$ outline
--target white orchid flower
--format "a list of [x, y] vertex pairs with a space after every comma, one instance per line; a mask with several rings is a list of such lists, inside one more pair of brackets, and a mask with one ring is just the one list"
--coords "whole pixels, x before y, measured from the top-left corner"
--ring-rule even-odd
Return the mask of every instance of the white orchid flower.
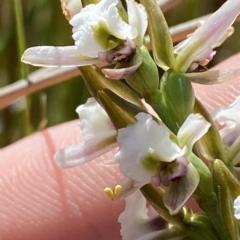
[[116, 136], [117, 138], [117, 132], [107, 114], [94, 98], [89, 98], [86, 104], [79, 106], [76, 111], [79, 115], [80, 119], [80, 126], [84, 140], [84, 142], [79, 144], [68, 147], [60, 150], [55, 154], [54, 159], [59, 166], [63, 168], [75, 167], [76, 166], [92, 160], [101, 155], [111, 150], [117, 146]]
[[210, 124], [204, 119], [195, 114], [190, 115], [180, 129], [178, 135], [178, 143], [173, 141], [171, 138], [169, 129], [164, 124], [159, 124], [153, 120], [151, 114], [142, 113], [136, 114], [137, 123], [130, 125], [125, 128], [119, 129], [118, 134], [119, 152], [115, 155], [115, 159], [120, 165], [120, 170], [127, 176], [135, 180], [144, 184], [151, 182], [152, 178], [158, 171], [160, 163], [171, 163], [177, 159], [185, 156], [192, 148], [193, 144], [205, 134], [210, 126]]
[[230, 164], [234, 166], [238, 164], [240, 161], [240, 150], [239, 152], [240, 146], [240, 95], [230, 106], [226, 107], [221, 107], [215, 110], [211, 113], [213, 119], [216, 123], [219, 128], [219, 130], [223, 143], [225, 147], [225, 151]]
[[[99, 3], [87, 5], [78, 13], [74, 15], [70, 22], [73, 27], [73, 38], [75, 42], [74, 46], [57, 47], [51, 46], [42, 46], [29, 48], [24, 53], [22, 57], [23, 62], [38, 66], [59, 67], [81, 66], [94, 64], [102, 60], [100, 56], [110, 50], [115, 49], [121, 50], [121, 46], [125, 48], [125, 44], [130, 41], [132, 45], [142, 46], [143, 39], [147, 26], [147, 16], [144, 7], [132, 0], [127, 0], [128, 16], [128, 23], [121, 16], [118, 9], [119, 0], [101, 0]], [[119, 56], [115, 58], [117, 62]]]
[[201, 25], [195, 32], [195, 33], [182, 43], [181, 42], [181, 47], [176, 58], [176, 63], [180, 71], [185, 72], [194, 61], [200, 59], [207, 59], [212, 53], [212, 48], [219, 44], [217, 44], [225, 35], [229, 28], [233, 23], [235, 19], [238, 15], [240, 11], [240, 2], [237, 0], [228, 0]]
[[[203, 136], [207, 132], [210, 125], [205, 119], [198, 114], [190, 114], [180, 129], [178, 133], [176, 141], [173, 141], [170, 132], [166, 126], [153, 120], [151, 115], [144, 113], [140, 113], [136, 115], [137, 123], [130, 125], [125, 128], [118, 130], [118, 138], [119, 150], [115, 156], [115, 159], [119, 164], [120, 169], [125, 176], [133, 180], [134, 183], [140, 187], [151, 182], [157, 186], [162, 184], [169, 189], [165, 199], [165, 204], [169, 209], [171, 214], [175, 214], [185, 203], [197, 187], [199, 180], [199, 176], [197, 171], [191, 163], [187, 159], [192, 149], [193, 144]], [[176, 190], [176, 179], [180, 189], [182, 190], [180, 194], [175, 194], [180, 192]], [[174, 194], [174, 198], [167, 197]]]
[[213, 49], [221, 44], [226, 38], [232, 34], [233, 30], [231, 27], [235, 19], [240, 13], [240, 0], [228, 0], [215, 12], [187, 39], [176, 46], [175, 45], [176, 63], [176, 68], [180, 71], [187, 74], [185, 75], [193, 82], [204, 84], [209, 84], [220, 83], [227, 80], [231, 79], [240, 74], [240, 68], [211, 70], [207, 71], [204, 67], [213, 57], [216, 53]]
[[120, 231], [123, 240], [143, 240], [160, 239], [164, 239], [164, 235], [167, 233], [171, 233], [176, 232], [176, 235], [172, 234], [174, 239], [178, 239], [180, 240], [184, 238], [181, 235], [176, 229], [172, 228], [163, 229], [164, 227], [164, 221], [160, 218], [156, 219], [153, 215], [153, 211], [147, 206], [147, 202], [139, 190], [126, 198], [126, 206], [124, 211], [119, 216], [118, 220], [121, 225], [121, 231]]
[[80, 12], [82, 8], [82, 1], [80, 0], [60, 0], [62, 9], [63, 11], [63, 13], [67, 20], [71, 20], [73, 16]]

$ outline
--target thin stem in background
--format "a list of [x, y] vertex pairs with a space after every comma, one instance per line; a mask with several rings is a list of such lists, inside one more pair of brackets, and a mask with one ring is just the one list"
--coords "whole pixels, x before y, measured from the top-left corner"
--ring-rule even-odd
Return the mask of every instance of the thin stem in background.
[[[14, 2], [14, 10], [16, 22], [17, 38], [18, 52], [18, 56], [20, 60], [21, 56], [26, 48], [25, 33], [24, 28], [23, 17], [23, 13], [22, 4], [21, 0], [13, 0]], [[25, 96], [24, 98], [26, 105], [24, 110], [25, 120], [25, 134], [28, 135], [32, 133], [33, 131], [32, 127], [30, 110], [31, 102], [30, 96]], [[22, 79], [27, 79], [27, 77], [29, 73], [29, 66], [20, 62], [20, 74]]]

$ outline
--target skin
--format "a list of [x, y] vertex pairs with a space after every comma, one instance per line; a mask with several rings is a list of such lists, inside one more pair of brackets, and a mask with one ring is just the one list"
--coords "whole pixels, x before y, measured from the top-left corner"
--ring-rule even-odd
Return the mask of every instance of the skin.
[[[29, 240], [39, 240], [84, 239], [93, 240], [97, 239], [112, 240], [116, 240], [121, 239], [119, 232], [120, 228], [119, 224], [117, 220], [119, 215], [124, 208], [124, 201], [116, 203], [110, 200], [103, 192], [103, 188], [107, 186], [113, 187], [121, 177], [117, 167], [107, 167], [100, 164], [101, 160], [108, 160], [112, 158], [113, 154], [111, 153], [81, 166], [70, 169], [60, 169], [53, 161], [53, 155], [59, 149], [81, 141], [80, 131], [78, 127], [78, 121], [72, 121], [34, 134], [0, 150], [0, 239], [7, 240]], [[194, 85], [196, 94], [209, 110], [221, 105], [229, 105], [240, 93], [240, 84], [237, 78], [223, 84], [211, 86]], [[222, 63], [215, 68], [239, 67], [240, 63], [240, 54], [234, 56]]]

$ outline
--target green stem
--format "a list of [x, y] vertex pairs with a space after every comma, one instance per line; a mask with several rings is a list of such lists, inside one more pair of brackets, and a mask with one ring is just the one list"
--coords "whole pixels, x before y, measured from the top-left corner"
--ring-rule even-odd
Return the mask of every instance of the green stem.
[[[22, 15], [23, 12], [22, 7], [21, 0], [13, 0], [14, 2], [14, 7], [16, 22], [17, 33], [17, 37], [18, 51], [19, 58], [20, 60], [21, 56], [26, 48], [26, 44], [24, 31], [23, 14]], [[32, 126], [30, 118], [30, 112], [31, 100], [29, 96], [26, 96], [25, 99], [26, 106], [24, 114], [25, 114], [25, 134], [28, 135], [31, 133], [32, 133]], [[21, 76], [19, 76], [23, 79], [26, 79], [29, 73], [29, 70], [28, 65], [21, 63], [20, 62], [20, 67], [21, 73], [20, 71]]]
[[[20, 59], [22, 54], [26, 48], [26, 44], [24, 31], [23, 16], [22, 11], [23, 13], [22, 7], [21, 0], [13, 0], [14, 2], [14, 6], [16, 22], [17, 32], [18, 53]], [[21, 63], [20, 68], [21, 66], [21, 78], [26, 78], [29, 72], [28, 65]]]

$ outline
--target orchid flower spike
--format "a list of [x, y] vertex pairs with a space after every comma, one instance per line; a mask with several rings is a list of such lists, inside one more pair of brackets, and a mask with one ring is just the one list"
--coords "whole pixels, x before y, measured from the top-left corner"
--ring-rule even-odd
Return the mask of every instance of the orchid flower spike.
[[117, 142], [116, 140], [117, 132], [107, 114], [94, 98], [89, 98], [86, 104], [79, 106], [76, 110], [79, 115], [80, 119], [80, 126], [84, 140], [84, 142], [79, 144], [68, 147], [60, 150], [55, 154], [54, 159], [59, 166], [63, 168], [68, 168], [77, 166], [84, 163], [92, 160], [117, 147]]
[[[117, 138], [119, 146], [119, 150], [115, 156], [115, 160], [119, 163], [120, 171], [127, 177], [138, 183], [139, 187], [140, 187], [151, 182], [158, 187], [161, 184], [169, 188], [169, 195], [173, 194], [171, 188], [174, 187], [176, 193], [175, 185], [176, 181], [179, 185], [179, 188], [188, 190], [186, 191], [181, 190], [181, 194], [175, 195], [180, 201], [171, 200], [174, 198], [166, 197], [166, 204], [172, 214], [176, 213], [192, 194], [198, 185], [199, 180], [199, 176], [195, 168], [187, 159], [192, 150], [193, 144], [203, 136], [208, 130], [210, 125], [203, 117], [198, 114], [190, 114], [180, 129], [176, 137], [176, 141], [172, 141], [171, 133], [165, 125], [159, 124], [153, 120], [151, 114], [142, 113], [136, 114], [137, 123], [130, 125], [125, 128], [119, 129]], [[172, 204], [174, 203], [169, 200], [177, 202], [177, 206]], [[182, 186], [187, 184], [188, 186]]]
[[[65, 10], [67, 11], [67, 15], [73, 16], [69, 23], [73, 26], [73, 38], [75, 42], [74, 46], [57, 47], [51, 46], [40, 46], [27, 49], [22, 56], [22, 61], [29, 64], [37, 66], [60, 67], [80, 66], [96, 64], [101, 61], [107, 61], [112, 63], [124, 61], [129, 61], [133, 54], [133, 50], [138, 46], [141, 47], [147, 26], [147, 16], [144, 7], [133, 0], [126, 0], [128, 12], [128, 16], [123, 16], [124, 14], [118, 8], [119, 0], [102, 0], [96, 4], [89, 4], [76, 14], [72, 10], [66, 10], [66, 1], [65, 2]], [[77, 0], [67, 1], [68, 9], [74, 8]], [[111, 54], [107, 54], [109, 50]]]

